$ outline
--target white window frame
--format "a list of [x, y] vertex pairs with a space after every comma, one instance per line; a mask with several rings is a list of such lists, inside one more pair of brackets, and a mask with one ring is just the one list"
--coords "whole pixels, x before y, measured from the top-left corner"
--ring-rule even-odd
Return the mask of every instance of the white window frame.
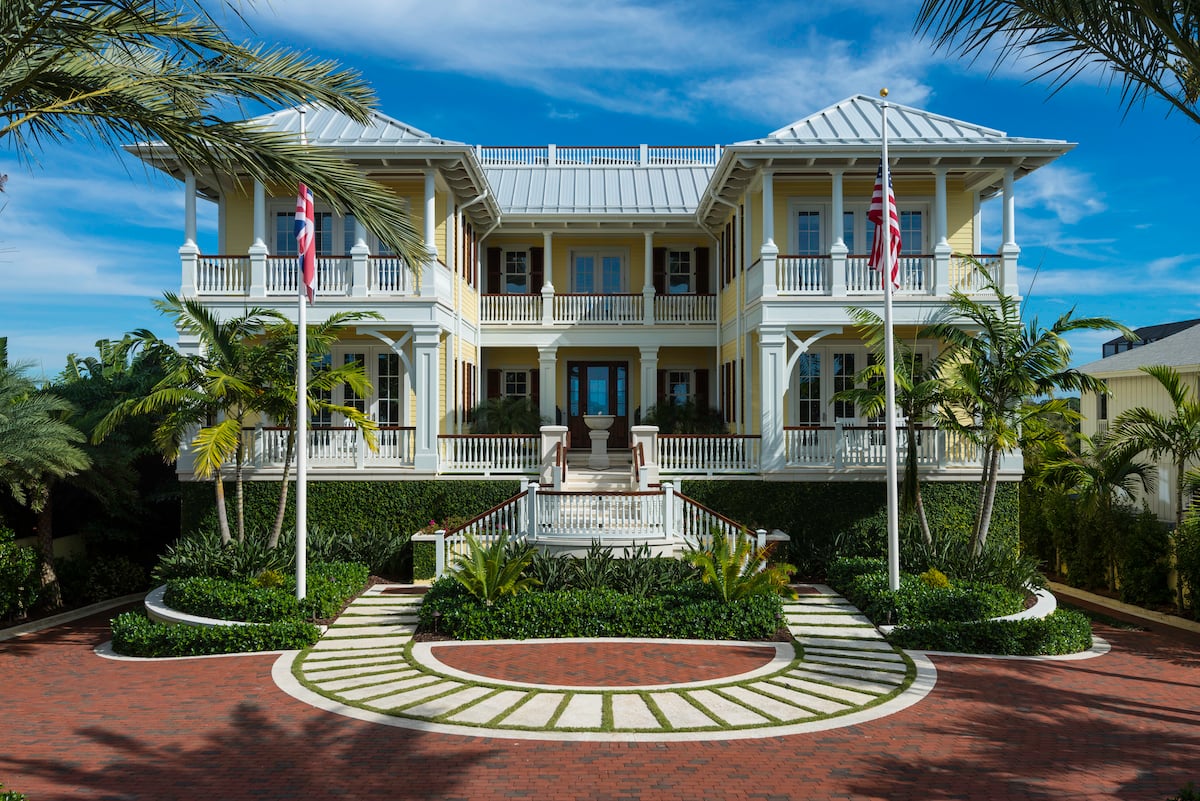
[[[381, 355], [394, 354], [394, 350], [385, 346], [371, 345], [355, 345], [347, 343], [333, 349], [332, 356], [334, 365], [344, 365], [347, 355], [363, 355], [365, 362], [364, 367], [367, 377], [373, 388], [371, 395], [361, 399], [364, 412], [370, 419], [380, 422], [380, 400], [379, 359]], [[399, 395], [397, 399], [399, 406], [399, 422], [386, 424], [407, 427], [412, 425], [410, 418], [411, 408], [411, 385], [407, 394], [405, 391], [407, 383], [404, 361], [397, 353], [399, 372]], [[347, 406], [346, 387], [344, 384], [334, 391], [334, 403]], [[340, 421], [336, 425], [350, 425], [349, 421], [339, 415]]]
[[[696, 293], [697, 281], [696, 248], [668, 248], [666, 252], [665, 278], [666, 286], [666, 294], [679, 294], [684, 295]], [[685, 292], [672, 293], [672, 256], [687, 255], [687, 288]]]
[[[513, 397], [530, 398], [532, 389], [530, 371], [529, 369], [519, 369], [499, 368], [501, 373], [501, 397]], [[519, 393], [511, 393], [508, 391], [510, 383], [510, 376], [514, 378], [521, 377], [517, 380], [523, 380], [526, 391]]]
[[578, 257], [591, 256], [595, 257], [595, 266], [598, 272], [594, 277], [597, 285], [602, 286], [603, 282], [602, 278], [603, 260], [607, 257], [617, 257], [620, 261], [620, 273], [619, 286], [616, 292], [608, 293], [594, 291], [586, 294], [625, 294], [629, 292], [629, 252], [627, 248], [578, 248], [569, 250], [569, 259], [568, 264], [570, 289], [571, 293], [582, 293], [576, 282], [576, 261]]
[[[812, 197], [793, 197], [788, 199], [788, 254], [799, 254], [799, 233], [796, 220], [799, 212], [815, 212], [819, 214], [821, 230], [820, 255], [829, 255], [834, 241], [844, 230], [844, 220], [833, 221], [831, 204]], [[902, 212], [921, 212], [923, 222], [921, 247], [913, 248], [904, 242], [906, 256], [932, 253], [932, 199], [921, 196], [897, 201], [897, 207]], [[853, 235], [856, 246], [849, 255], [866, 255], [870, 253], [874, 227], [867, 219], [869, 199], [844, 203], [842, 212], [854, 214]], [[833, 223], [838, 226], [835, 232], [832, 227]]]
[[[530, 293], [532, 278], [532, 260], [531, 247], [505, 247], [501, 249], [500, 278], [499, 294], [512, 295], [526, 295]], [[508, 287], [509, 265], [509, 256], [521, 255], [524, 259], [525, 290], [520, 292], [510, 292]]]

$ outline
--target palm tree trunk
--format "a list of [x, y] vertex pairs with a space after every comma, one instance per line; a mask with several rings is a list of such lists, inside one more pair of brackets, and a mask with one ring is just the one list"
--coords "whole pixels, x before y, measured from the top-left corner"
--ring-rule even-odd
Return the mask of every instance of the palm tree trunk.
[[1185, 461], [1181, 459], [1175, 463], [1175, 493], [1177, 501], [1175, 516], [1175, 530], [1170, 540], [1173, 552], [1171, 556], [1176, 567], [1177, 603], [1178, 610], [1182, 615], [1184, 608], [1183, 582], [1178, 571], [1178, 549], [1179, 539], [1182, 534], [1186, 506], [1184, 500], [1184, 485]]
[[276, 517], [268, 543], [269, 548], [275, 548], [280, 538], [284, 521], [288, 494], [290, 467], [295, 445], [295, 430], [291, 429], [286, 440], [285, 453], [285, 459]]
[[986, 478], [981, 499], [979, 524], [973, 544], [972, 553], [976, 558], [982, 554], [988, 535], [998, 480], [999, 448], [992, 448], [989, 457]]
[[40, 601], [46, 609], [53, 610], [61, 608], [63, 604], [60, 585], [54, 567], [52, 481], [47, 481], [37, 490], [38, 496], [35, 502], [37, 506], [37, 541], [41, 564], [40, 585], [41, 583]]
[[[919, 481], [918, 450], [916, 427], [912, 422], [907, 422], [906, 429], [908, 451], [906, 455], [904, 497], [909, 510], [916, 512], [923, 543], [927, 546], [932, 545], [932, 539], [927, 520], [925, 516]], [[907, 420], [912, 421], [912, 416], [908, 415]]]
[[228, 545], [231, 541], [231, 536], [228, 521], [223, 480], [224, 479], [219, 468], [215, 473], [214, 480], [215, 484], [217, 515], [221, 541], [222, 545]]
[[240, 440], [241, 434], [239, 423], [239, 442], [235, 452], [235, 479], [236, 513], [237, 534], [239, 543], [244, 542], [245, 536], [244, 504], [243, 469], [243, 451]]

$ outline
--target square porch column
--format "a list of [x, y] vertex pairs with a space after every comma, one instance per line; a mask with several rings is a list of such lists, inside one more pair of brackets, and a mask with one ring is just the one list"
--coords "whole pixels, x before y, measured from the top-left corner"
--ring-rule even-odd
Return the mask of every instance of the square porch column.
[[641, 368], [640, 375], [640, 409], [643, 419], [650, 407], [655, 405], [657, 401], [657, 383], [658, 355], [659, 347], [655, 345], [644, 345], [639, 347]]
[[644, 276], [642, 292], [643, 300], [643, 325], [653, 325], [655, 321], [654, 302], [656, 292], [653, 281], [653, 232], [647, 230], [644, 234]]
[[415, 470], [434, 472], [438, 471], [439, 397], [440, 366], [438, 358], [438, 349], [440, 341], [440, 327], [436, 325], [420, 325], [414, 327], [413, 342], [413, 363], [417, 418], [415, 426], [416, 441], [414, 463]]
[[435, 173], [433, 169], [425, 169], [424, 174], [424, 243], [426, 254], [426, 259], [421, 275], [419, 295], [423, 297], [431, 297], [436, 295], [436, 272], [438, 256], [438, 251], [436, 245], [436, 186]]
[[761, 432], [761, 470], [765, 472], [782, 469], [785, 462], [783, 426], [783, 398], [786, 361], [786, 333], [783, 326], [763, 326], [759, 333], [760, 363], [759, 389], [762, 425]]
[[552, 243], [553, 237], [551, 231], [543, 232], [543, 284], [540, 291], [542, 300], [542, 324], [548, 326], [554, 324], [554, 301], [555, 289], [552, 282]]
[[366, 228], [359, 220], [355, 219], [355, 242], [350, 251], [352, 266], [351, 297], [364, 297], [368, 296], [369, 266], [369, 251], [366, 241]]
[[950, 296], [950, 262], [952, 251], [948, 241], [947, 190], [946, 182], [948, 169], [940, 166], [935, 168], [935, 210], [934, 214], [935, 234], [934, 261], [933, 265], [934, 273], [927, 288], [928, 292], [939, 297]]
[[541, 347], [539, 351], [539, 415], [554, 424], [557, 399], [557, 374], [556, 347]]
[[834, 237], [830, 255], [829, 294], [836, 297], [847, 297], [846, 269], [848, 250], [844, 240], [844, 170], [838, 168], [831, 170], [832, 196], [832, 230]]
[[1002, 263], [1002, 278], [999, 282], [1004, 293], [1014, 297], [1020, 294], [1017, 275], [1017, 265], [1020, 249], [1015, 240], [1015, 198], [1013, 190], [1014, 168], [1005, 169], [1003, 181], [1003, 244], [1001, 249]]

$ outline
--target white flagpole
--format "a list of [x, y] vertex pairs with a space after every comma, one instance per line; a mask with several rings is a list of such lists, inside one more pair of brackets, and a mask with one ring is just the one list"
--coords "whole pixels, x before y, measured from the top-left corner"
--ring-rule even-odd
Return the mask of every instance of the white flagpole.
[[[307, 592], [306, 584], [307, 540], [307, 405], [306, 401], [307, 391], [307, 289], [304, 279], [304, 254], [298, 254], [297, 273], [298, 293], [297, 346], [297, 435], [296, 522], [296, 594], [298, 599], [305, 599]], [[299, 107], [301, 144], [306, 146], [305, 108]]]
[[[881, 175], [884, 204], [882, 219], [882, 243], [883, 263], [885, 346], [886, 459], [887, 505], [887, 560], [889, 589], [899, 590], [900, 582], [898, 519], [897, 455], [897, 424], [895, 402], [895, 375], [892, 306], [893, 283], [892, 278], [893, 263], [891, 253], [890, 233], [891, 217], [893, 213], [887, 138], [887, 113], [888, 105], [885, 101], [881, 106], [881, 140], [882, 144]], [[881, 96], [886, 97], [886, 88], [880, 91]]]

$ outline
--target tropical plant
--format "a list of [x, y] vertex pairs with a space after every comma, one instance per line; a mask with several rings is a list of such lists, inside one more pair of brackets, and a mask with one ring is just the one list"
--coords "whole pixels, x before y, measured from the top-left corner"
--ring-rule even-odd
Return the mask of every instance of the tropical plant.
[[[33, 163], [45, 143], [80, 138], [116, 149], [131, 142], [162, 142], [186, 170], [196, 174], [239, 175], [268, 184], [296, 185], [302, 181], [333, 206], [351, 214], [411, 265], [425, 262], [423, 239], [416, 231], [400, 197], [321, 148], [300, 144], [294, 137], [247, 121], [226, 119], [248, 107], [292, 107], [313, 104], [331, 108], [365, 124], [377, 99], [359, 74], [284, 48], [237, 44], [198, 2], [162, 3], [157, 0], [6, 0], [0, 7], [0, 137], [21, 160]], [[240, 19], [238, 2], [225, 2], [233, 19]]]
[[470, 414], [472, 432], [476, 434], [537, 434], [545, 420], [541, 417], [538, 409], [530, 398], [523, 396], [500, 396], [487, 399], [472, 410]]
[[[893, 336], [895, 397], [897, 411], [903, 417], [906, 441], [905, 465], [901, 499], [903, 512], [915, 514], [923, 541], [930, 545], [932, 537], [925, 512], [919, 477], [919, 428], [935, 418], [938, 410], [948, 399], [942, 375], [945, 355], [926, 358], [916, 350], [915, 343]], [[867, 416], [879, 416], [886, 412], [885, 324], [872, 310], [848, 307], [847, 312], [860, 331], [865, 344], [876, 359], [856, 376], [856, 387], [836, 393], [833, 399], [852, 402]]]
[[1158, 95], [1195, 122], [1200, 122], [1197, 102], [1200, 97], [1200, 16], [1194, 3], [1177, 0], [924, 0], [914, 28], [933, 36], [936, 47], [955, 50], [969, 57], [995, 57], [995, 65], [1029, 56], [1038, 77], [1050, 77], [1052, 90], [1057, 90], [1086, 70], [1099, 65], [1121, 79], [1123, 103], [1131, 110], [1151, 95]]
[[713, 586], [719, 597], [726, 603], [753, 595], [772, 594], [795, 597], [797, 593], [789, 587], [788, 582], [795, 569], [792, 565], [784, 563], [770, 563], [768, 548], [758, 548], [747, 532], [741, 530], [730, 537], [721, 529], [713, 529], [710, 548], [688, 551], [685, 556], [686, 560], [700, 570], [702, 582]]
[[71, 404], [50, 390], [40, 390], [26, 374], [27, 365], [9, 366], [6, 361], [0, 362], [0, 486], [19, 503], [27, 506], [40, 517], [37, 531], [43, 603], [51, 609], [61, 606], [61, 595], [53, 564], [53, 539], [52, 522], [49, 516], [51, 491], [55, 481], [79, 473], [91, 464], [80, 445], [86, 437], [67, 419], [74, 410]]
[[510, 548], [508, 533], [502, 530], [490, 545], [484, 545], [468, 532], [463, 532], [468, 548], [467, 553], [457, 556], [451, 568], [451, 574], [469, 593], [489, 606], [504, 595], [515, 595], [536, 586], [538, 579], [522, 575], [533, 558], [533, 549], [525, 544], [516, 544], [517, 548]]
[[689, 400], [681, 404], [666, 402], [648, 408], [642, 418], [642, 424], [657, 426], [661, 434], [724, 434], [727, 430], [722, 412], [718, 409], [703, 407]]
[[1072, 413], [1065, 399], [1053, 397], [1056, 391], [1104, 391], [1102, 381], [1070, 367], [1070, 347], [1063, 335], [1074, 331], [1116, 329], [1128, 334], [1128, 329], [1105, 317], [1074, 317], [1072, 309], [1061, 315], [1048, 329], [1040, 326], [1036, 318], [1024, 324], [1016, 299], [1004, 293], [992, 278], [986, 281], [996, 301], [979, 301], [956, 290], [933, 322], [920, 335], [940, 338], [950, 352], [945, 355], [946, 392], [950, 404], [942, 409], [940, 425], [958, 432], [980, 448], [983, 455], [978, 508], [972, 534], [972, 552], [979, 555], [986, 544], [999, 475], [1000, 454], [1020, 447], [1023, 424], [1050, 413], [1068, 416]]

